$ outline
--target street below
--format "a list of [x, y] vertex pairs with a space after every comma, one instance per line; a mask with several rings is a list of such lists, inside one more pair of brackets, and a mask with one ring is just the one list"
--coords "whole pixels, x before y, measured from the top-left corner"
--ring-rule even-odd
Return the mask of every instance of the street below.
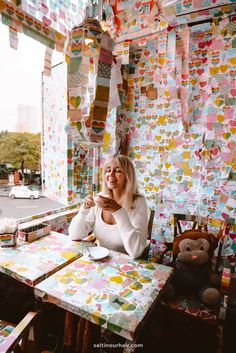
[[45, 197], [40, 197], [42, 198], [32, 200], [30, 199], [11, 199], [6, 196], [4, 197], [0, 197], [0, 217], [12, 217], [18, 219], [48, 211], [62, 207], [66, 206], [62, 204]]

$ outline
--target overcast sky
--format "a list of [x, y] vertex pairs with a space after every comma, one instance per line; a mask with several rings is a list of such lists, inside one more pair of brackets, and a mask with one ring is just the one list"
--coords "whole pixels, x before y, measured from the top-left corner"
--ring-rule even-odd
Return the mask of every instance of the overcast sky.
[[[18, 49], [16, 50], [12, 49], [9, 44], [9, 34], [8, 27], [0, 22], [0, 105], [0, 131], [2, 130], [15, 131], [15, 126], [17, 118], [17, 106], [20, 104], [32, 106], [36, 107], [39, 121], [40, 121], [41, 109], [41, 75], [44, 68], [44, 60], [45, 46], [22, 33], [18, 33]], [[53, 54], [53, 64], [60, 62], [63, 57], [61, 53], [54, 51]], [[40, 122], [38, 122], [38, 126], [40, 126]]]

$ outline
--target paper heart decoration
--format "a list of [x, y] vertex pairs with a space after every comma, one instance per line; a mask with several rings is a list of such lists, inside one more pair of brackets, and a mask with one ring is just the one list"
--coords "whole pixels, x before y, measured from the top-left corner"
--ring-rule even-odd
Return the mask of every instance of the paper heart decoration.
[[73, 192], [73, 190], [68, 190], [68, 196], [72, 196]]
[[139, 66], [143, 68], [146, 64], [145, 62], [141, 62], [140, 61]]
[[77, 43], [73, 43], [71, 46], [71, 51], [74, 55], [78, 56], [82, 51], [82, 43], [78, 43], [77, 45]]
[[201, 80], [200, 85], [202, 88], [206, 86], [207, 84], [207, 82], [206, 81], [202, 81]]
[[20, 19], [21, 22], [24, 21], [24, 13], [20, 12], [22, 11], [16, 10], [16, 12], [15, 13], [19, 21]]
[[236, 150], [236, 141], [230, 141], [227, 145], [228, 148], [234, 150]]
[[219, 67], [210, 67], [210, 75], [212, 75], [213, 76], [218, 74], [219, 72]]
[[227, 71], [229, 67], [227, 64], [223, 64], [225, 65], [220, 65], [220, 71], [223, 72], [223, 73]]
[[197, 69], [197, 73], [199, 76], [203, 74], [204, 73], [204, 69]]
[[207, 63], [208, 59], [207, 57], [206, 57], [202, 59], [202, 63], [204, 64]]
[[199, 93], [198, 95], [194, 95], [193, 99], [197, 101], [200, 100], [201, 96]]
[[215, 157], [220, 153], [220, 150], [218, 146], [216, 146], [212, 148], [211, 147], [210, 154]]
[[181, 85], [184, 87], [186, 87], [188, 85], [188, 81], [181, 81]]
[[197, 56], [201, 54], [201, 49], [196, 49], [195, 51], [194, 49], [194, 54]]
[[218, 97], [217, 99], [216, 97], [215, 104], [218, 106], [220, 106], [224, 104], [224, 100]]
[[198, 45], [199, 48], [203, 49], [206, 45], [206, 43], [204, 42], [199, 42]]
[[190, 75], [193, 76], [196, 74], [196, 70], [194, 69], [193, 69], [189, 71]]
[[232, 65], [236, 65], [236, 58], [230, 58], [229, 61]]
[[146, 70], [143, 69], [139, 70], [140, 75], [144, 75], [145, 71]]
[[212, 93], [218, 93], [220, 89], [218, 88], [220, 87], [212, 87]]
[[231, 88], [230, 91], [231, 96], [235, 97], [236, 95], [236, 88]]
[[229, 72], [231, 77], [235, 77], [236, 75], [236, 70], [230, 70], [230, 72]]
[[160, 65], [164, 65], [166, 61], [166, 58], [158, 58], [158, 62]]
[[223, 138], [227, 140], [228, 139], [229, 139], [231, 135], [228, 131], [227, 133], [223, 133], [222, 136]]
[[150, 51], [148, 50], [146, 50], [145, 49], [144, 54], [146, 57], [150, 55]]
[[26, 15], [25, 18], [26, 21], [29, 26], [32, 26], [33, 24], [33, 18], [29, 17], [31, 16]]
[[222, 123], [224, 120], [224, 116], [222, 115], [217, 115], [217, 118], [218, 122]]
[[94, 121], [92, 123], [92, 130], [96, 133], [98, 134], [99, 133], [103, 132], [104, 128], [105, 130], [105, 126], [104, 122]]
[[50, 34], [48, 33], [50, 33], [48, 28], [44, 25], [43, 24], [42, 28], [45, 34], [48, 35]]
[[184, 7], [188, 9], [192, 6], [192, 0], [184, 0], [183, 3]]
[[34, 25], [37, 31], [41, 31], [42, 27], [42, 24], [39, 22], [35, 20], [34, 21]]
[[183, 73], [185, 74], [182, 74], [182, 79], [187, 80], [189, 76], [187, 73]]
[[213, 66], [214, 65], [218, 65], [220, 62], [220, 58], [212, 58], [211, 62]]
[[208, 212], [212, 214], [213, 213], [217, 210], [213, 207], [208, 207]]
[[198, 80], [197, 79], [193, 79], [190, 81], [192, 85], [196, 85], [198, 82]]
[[7, 3], [6, 4], [6, 8], [7, 12], [10, 16], [14, 14], [14, 8]]
[[[236, 127], [236, 120], [230, 120], [229, 123], [230, 126], [232, 127]], [[232, 115], [232, 117], [233, 117], [233, 116]]]
[[212, 57], [217, 58], [220, 56], [220, 51], [218, 50], [214, 50], [216, 51], [212, 51], [211, 54]]
[[67, 162], [68, 160], [68, 164], [73, 164], [73, 158], [68, 158]]
[[202, 64], [202, 62], [200, 61], [195, 61], [195, 65], [196, 67], [200, 67]]
[[79, 96], [75, 97], [70, 97], [70, 103], [75, 109], [78, 108], [81, 102], [81, 97]]
[[212, 38], [211, 40], [207, 40], [206, 42], [206, 46], [210, 47], [212, 44]]
[[45, 25], [46, 26], [50, 26], [51, 24], [51, 20], [45, 16], [44, 17], [43, 15], [42, 20]]
[[81, 153], [79, 157], [81, 158], [79, 159], [84, 159], [85, 158], [85, 154]]

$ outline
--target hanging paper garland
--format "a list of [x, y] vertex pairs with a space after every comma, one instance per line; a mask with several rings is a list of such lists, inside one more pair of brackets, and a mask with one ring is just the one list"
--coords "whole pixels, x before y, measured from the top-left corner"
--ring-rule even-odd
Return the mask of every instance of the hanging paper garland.
[[94, 19], [88, 18], [79, 26], [75, 28], [71, 31], [69, 43], [69, 51], [70, 61], [68, 65], [68, 103], [69, 107], [68, 118], [71, 124], [70, 132], [73, 138], [82, 142], [102, 143], [105, 131], [105, 126], [108, 108], [110, 87], [110, 80], [112, 61], [112, 49], [113, 43], [108, 33], [103, 31], [98, 21]]

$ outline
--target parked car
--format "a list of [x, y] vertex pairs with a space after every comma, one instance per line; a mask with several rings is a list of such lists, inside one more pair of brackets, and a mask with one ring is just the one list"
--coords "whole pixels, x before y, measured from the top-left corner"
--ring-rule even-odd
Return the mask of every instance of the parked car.
[[13, 199], [16, 198], [24, 198], [35, 199], [40, 197], [41, 196], [39, 191], [35, 190], [31, 190], [29, 187], [25, 186], [21, 185], [23, 186], [18, 186], [12, 187], [12, 188], [9, 194], [9, 197]]

